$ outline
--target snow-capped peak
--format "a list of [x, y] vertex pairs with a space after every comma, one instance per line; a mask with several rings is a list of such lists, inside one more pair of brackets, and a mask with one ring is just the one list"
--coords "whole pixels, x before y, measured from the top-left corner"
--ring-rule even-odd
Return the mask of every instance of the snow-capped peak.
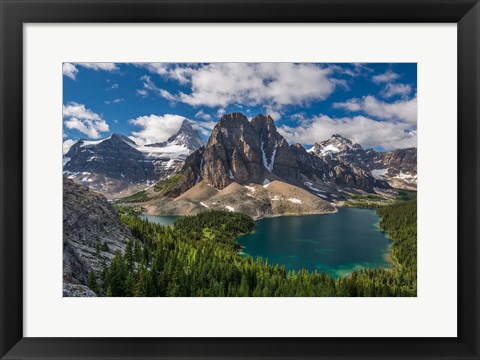
[[201, 147], [205, 145], [204, 141], [199, 135], [197, 131], [193, 128], [191, 124], [188, 120], [184, 120], [179, 130], [167, 140], [167, 143], [171, 143], [173, 145], [178, 145], [183, 146], [189, 148], [192, 152]]
[[361, 146], [359, 144], [355, 144], [350, 140], [338, 134], [334, 134], [330, 139], [323, 141], [319, 143], [315, 143], [313, 147], [306, 151], [321, 157], [329, 156], [333, 156], [338, 153], [353, 150], [361, 149]]

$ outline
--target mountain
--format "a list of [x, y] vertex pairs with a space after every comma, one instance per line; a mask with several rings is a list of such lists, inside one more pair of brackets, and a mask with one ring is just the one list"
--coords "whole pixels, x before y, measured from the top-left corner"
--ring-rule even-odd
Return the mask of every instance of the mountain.
[[165, 142], [154, 144], [139, 145], [129, 138], [115, 133], [104, 139], [95, 141], [90, 141], [82, 139], [75, 143], [64, 156], [64, 175], [79, 183], [86, 185], [92, 189], [100, 192], [109, 197], [124, 196], [136, 191], [174, 174], [181, 169], [188, 155], [204, 145], [204, 141], [193, 128], [189, 122], [185, 120], [178, 131]]
[[233, 182], [243, 184], [251, 182], [260, 183], [273, 175], [295, 183], [299, 177], [298, 166], [286, 140], [276, 130], [273, 120], [270, 116], [258, 115], [250, 121], [241, 113], [233, 113], [223, 116], [213, 130], [205, 149], [203, 159], [201, 172], [206, 182], [219, 189], [223, 189]]
[[335, 134], [330, 140], [316, 145], [309, 152], [300, 144], [289, 145], [285, 138], [278, 132], [272, 117], [259, 114], [249, 121], [242, 113], [231, 113], [223, 116], [214, 128], [205, 148], [200, 149], [187, 160], [188, 165], [183, 168], [176, 179], [178, 185], [173, 187], [170, 180], [168, 190], [162, 183], [158, 186], [166, 196], [175, 197], [197, 184], [201, 179], [220, 191], [232, 183], [247, 185], [251, 183], [262, 184], [266, 181], [278, 180], [303, 188], [317, 195], [321, 193], [336, 194], [346, 189], [359, 190], [373, 193], [375, 188], [386, 189], [390, 188], [386, 182], [373, 176], [366, 166], [346, 161], [336, 154], [363, 151], [362, 147]]
[[403, 174], [407, 167], [416, 173], [416, 156], [408, 149], [391, 152], [377, 152], [372, 149], [365, 150], [359, 145], [337, 134], [327, 140], [316, 144], [308, 151], [300, 144], [290, 145], [278, 131], [271, 116], [259, 114], [250, 120], [240, 112], [223, 115], [214, 128], [206, 145], [198, 149], [187, 158], [182, 169], [172, 177], [161, 180], [152, 188], [147, 190], [142, 197], [143, 205], [150, 213], [173, 214], [194, 214], [207, 208], [242, 211], [256, 218], [284, 214], [300, 214], [330, 212], [336, 210], [329, 202], [345, 199], [345, 193], [373, 193], [392, 190], [389, 176], [379, 176], [377, 169], [392, 168], [388, 174]]
[[120, 222], [116, 211], [103, 195], [91, 191], [86, 187], [75, 183], [71, 180], [64, 177], [63, 182], [63, 280], [64, 296], [95, 296], [91, 289], [87, 288], [89, 272], [100, 274], [104, 263], [109, 266], [116, 250], [124, 251], [128, 241], [133, 239], [130, 229]]
[[375, 179], [387, 181], [392, 187], [411, 189], [416, 189], [417, 177], [417, 148], [398, 149], [393, 151], [383, 152], [378, 152], [373, 149], [364, 150], [359, 144], [355, 144], [350, 140], [336, 134], [327, 140], [316, 144], [307, 151], [326, 161], [337, 160], [356, 168], [370, 172]]

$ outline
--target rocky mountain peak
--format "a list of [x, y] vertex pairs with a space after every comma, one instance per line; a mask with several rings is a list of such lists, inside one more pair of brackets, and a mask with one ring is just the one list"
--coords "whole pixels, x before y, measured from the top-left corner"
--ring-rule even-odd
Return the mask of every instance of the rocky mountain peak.
[[125, 142], [131, 145], [136, 145], [134, 141], [128, 137], [124, 135], [116, 133], [112, 133], [109, 138], [111, 140], [117, 141], [120, 140]]
[[346, 147], [350, 147], [355, 144], [349, 139], [342, 136], [338, 134], [333, 134], [330, 139], [323, 141], [320, 143], [321, 145], [330, 144], [335, 144], [340, 145]]
[[248, 118], [243, 114], [238, 112], [233, 112], [235, 113], [226, 114], [222, 116], [217, 124], [217, 126], [236, 126], [249, 124]]
[[331, 156], [338, 153], [355, 151], [363, 150], [359, 144], [354, 143], [349, 139], [342, 136], [338, 134], [333, 134], [330, 139], [323, 141], [319, 143], [315, 143], [311, 149], [308, 151], [320, 157]]
[[223, 115], [213, 130], [205, 149], [201, 167], [202, 176], [208, 183], [218, 189], [222, 189], [234, 182], [241, 184], [253, 182], [261, 184], [267, 178], [274, 174], [289, 180], [298, 177], [298, 167], [286, 140], [278, 133], [273, 120], [270, 116], [259, 114], [249, 121], [246, 116], [240, 113], [232, 113]]
[[187, 120], [184, 120], [181, 126], [177, 132], [168, 139], [165, 145], [172, 144], [186, 147], [190, 150], [193, 151], [205, 145], [204, 141], [193, 127], [191, 123]]
[[271, 130], [271, 131], [275, 130], [276, 132], [276, 127], [274, 123], [274, 120], [268, 115], [259, 114], [252, 118], [251, 122], [255, 129], [259, 132], [266, 128]]

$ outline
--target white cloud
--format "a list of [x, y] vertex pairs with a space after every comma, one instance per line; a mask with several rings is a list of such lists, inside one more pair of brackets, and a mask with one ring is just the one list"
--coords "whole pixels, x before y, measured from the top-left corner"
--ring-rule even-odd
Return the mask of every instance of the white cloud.
[[333, 104], [334, 109], [335, 108], [341, 108], [351, 112], [354, 112], [362, 110], [361, 101], [358, 99], [350, 99], [344, 102], [336, 103]]
[[148, 91], [144, 89], [137, 89], [136, 91], [137, 95], [144, 97], [147, 97], [148, 95]]
[[66, 105], [63, 105], [63, 112], [64, 124], [67, 129], [73, 129], [77, 130], [91, 138], [96, 139], [101, 137], [100, 133], [108, 131], [109, 127], [105, 120], [102, 117], [91, 110], [86, 108], [85, 105], [74, 102], [71, 102]]
[[[226, 114], [226, 109], [224, 108], [219, 108], [217, 111], [217, 117], [218, 119], [222, 117], [222, 116]], [[248, 109], [247, 111], [249, 111]]]
[[412, 86], [408, 84], [398, 83], [399, 84], [393, 83], [387, 83], [385, 87], [381, 92], [380, 94], [384, 97], [386, 98], [390, 98], [396, 96], [405, 97], [410, 94], [412, 90]]
[[273, 107], [269, 105], [267, 105], [264, 110], [266, 114], [271, 116], [272, 119], [276, 121], [280, 120], [282, 116], [282, 112], [281, 110], [277, 110]]
[[167, 91], [163, 89], [158, 88], [148, 75], [145, 75], [140, 78], [143, 82], [143, 89], [139, 89], [137, 90], [137, 94], [142, 96], [143, 97], [147, 97], [149, 92], [153, 92], [159, 96], [164, 98], [170, 101], [174, 101], [176, 100], [175, 96], [174, 96]]
[[373, 76], [372, 79], [373, 82], [378, 84], [380, 83], [384, 83], [396, 80], [397, 79], [401, 76], [391, 70], [387, 70], [385, 73]]
[[83, 62], [85, 63], [74, 63], [77, 65], [86, 68], [98, 71], [109, 71], [109, 72], [118, 70], [118, 68], [115, 63], [108, 63], [104, 62], [96, 63], [89, 63]]
[[72, 79], [72, 80], [76, 80], [76, 75], [78, 74], [79, 70], [71, 63], [63, 63], [62, 70], [63, 68], [63, 75], [64, 75]]
[[149, 72], [160, 75], [164, 75], [168, 73], [168, 70], [170, 66], [170, 64], [166, 63], [137, 63], [134, 65], [144, 68], [145, 68], [150, 71]]
[[411, 99], [400, 100], [395, 102], [390, 103], [379, 100], [372, 96], [366, 96], [360, 99], [351, 99], [345, 102], [332, 104], [334, 108], [341, 108], [351, 112], [363, 112], [370, 116], [374, 117], [378, 119], [398, 121], [404, 121], [415, 125], [417, 121], [417, 100], [416, 96]]
[[416, 128], [405, 123], [399, 122], [395, 123], [383, 121], [378, 121], [362, 116], [339, 118], [332, 118], [326, 115], [320, 115], [313, 118], [297, 127], [281, 126], [278, 131], [291, 143], [297, 142], [310, 145], [328, 139], [334, 134], [339, 134], [357, 143], [361, 144], [364, 148], [380, 146], [387, 150], [401, 148], [416, 146], [417, 142], [417, 133]]
[[136, 65], [140, 67], [146, 68], [151, 73], [170, 78], [175, 80], [183, 84], [188, 83], [191, 75], [200, 65], [196, 64], [187, 64], [189, 63], [181, 64], [157, 63], [137, 63]]
[[144, 79], [144, 89], [150, 90], [171, 101], [179, 101], [194, 106], [223, 107], [235, 104], [250, 106], [260, 105], [269, 106], [279, 111], [282, 106], [303, 104], [310, 101], [326, 99], [342, 81], [332, 78], [333, 69], [312, 64], [274, 63], [215, 63], [206, 65], [190, 66], [163, 66], [163, 64], [146, 67], [153, 72], [190, 86], [191, 93], [178, 92], [173, 93], [160, 89], [152, 82], [150, 78]]
[[[76, 76], [78, 75], [79, 71], [77, 66], [79, 66], [90, 69], [98, 71], [114, 71], [119, 70], [115, 63], [63, 63], [63, 75], [67, 76], [73, 80], [76, 80]], [[118, 88], [118, 84], [117, 85]]]
[[212, 116], [210, 114], [206, 113], [202, 110], [200, 110], [195, 114], [195, 118], [199, 118], [208, 121], [212, 120]]
[[108, 100], [104, 101], [105, 104], [117, 104], [124, 101], [124, 98], [118, 98], [110, 101]]
[[197, 121], [192, 123], [192, 127], [200, 133], [205, 136], [209, 136], [213, 128], [216, 126], [217, 122], [213, 121]]
[[108, 86], [106, 89], [106, 91], [118, 89], [119, 88], [119, 84], [117, 83], [112, 84], [109, 88]]
[[76, 142], [77, 141], [75, 141], [71, 139], [68, 139], [63, 142], [63, 154], [65, 155]]
[[140, 145], [156, 143], [166, 141], [167, 139], [178, 131], [181, 125], [186, 118], [182, 116], [173, 114], [157, 115], [152, 114], [147, 116], [142, 116], [129, 120], [130, 123], [140, 127], [141, 131], [132, 132], [132, 139]]

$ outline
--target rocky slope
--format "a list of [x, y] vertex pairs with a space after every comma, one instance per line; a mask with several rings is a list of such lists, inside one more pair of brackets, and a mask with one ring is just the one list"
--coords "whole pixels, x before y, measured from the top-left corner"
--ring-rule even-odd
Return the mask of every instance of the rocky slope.
[[316, 195], [299, 187], [277, 180], [267, 182], [263, 185], [253, 183], [243, 185], [233, 182], [223, 189], [219, 190], [202, 180], [193, 187], [174, 199], [153, 197], [153, 199], [141, 205], [151, 214], [178, 215], [193, 215], [206, 210], [222, 210], [242, 212], [256, 219], [263, 217], [296, 214], [314, 214], [336, 212], [335, 206]]
[[96, 141], [78, 140], [64, 156], [64, 175], [72, 179], [76, 182], [87, 186], [94, 190], [102, 193], [109, 198], [128, 195], [158, 181], [174, 174], [182, 168], [188, 155], [204, 145], [204, 141], [192, 127], [186, 119], [176, 134], [170, 137], [166, 142], [139, 146], [134, 141], [127, 137], [119, 134], [112, 134], [108, 138]]
[[128, 227], [121, 223], [115, 210], [103, 195], [91, 191], [86, 187], [75, 183], [71, 180], [64, 177], [63, 184], [63, 272], [64, 296], [94, 296], [93, 292], [86, 286], [89, 273], [94, 270], [97, 274], [102, 270], [103, 261], [108, 265], [113, 257], [116, 250], [123, 251], [128, 240], [133, 238]]
[[406, 149], [398, 149], [393, 151], [387, 152], [376, 153], [373, 161], [369, 168], [374, 176], [380, 179], [387, 180], [393, 187], [409, 189], [416, 189], [417, 183], [417, 148], [408, 148]]

